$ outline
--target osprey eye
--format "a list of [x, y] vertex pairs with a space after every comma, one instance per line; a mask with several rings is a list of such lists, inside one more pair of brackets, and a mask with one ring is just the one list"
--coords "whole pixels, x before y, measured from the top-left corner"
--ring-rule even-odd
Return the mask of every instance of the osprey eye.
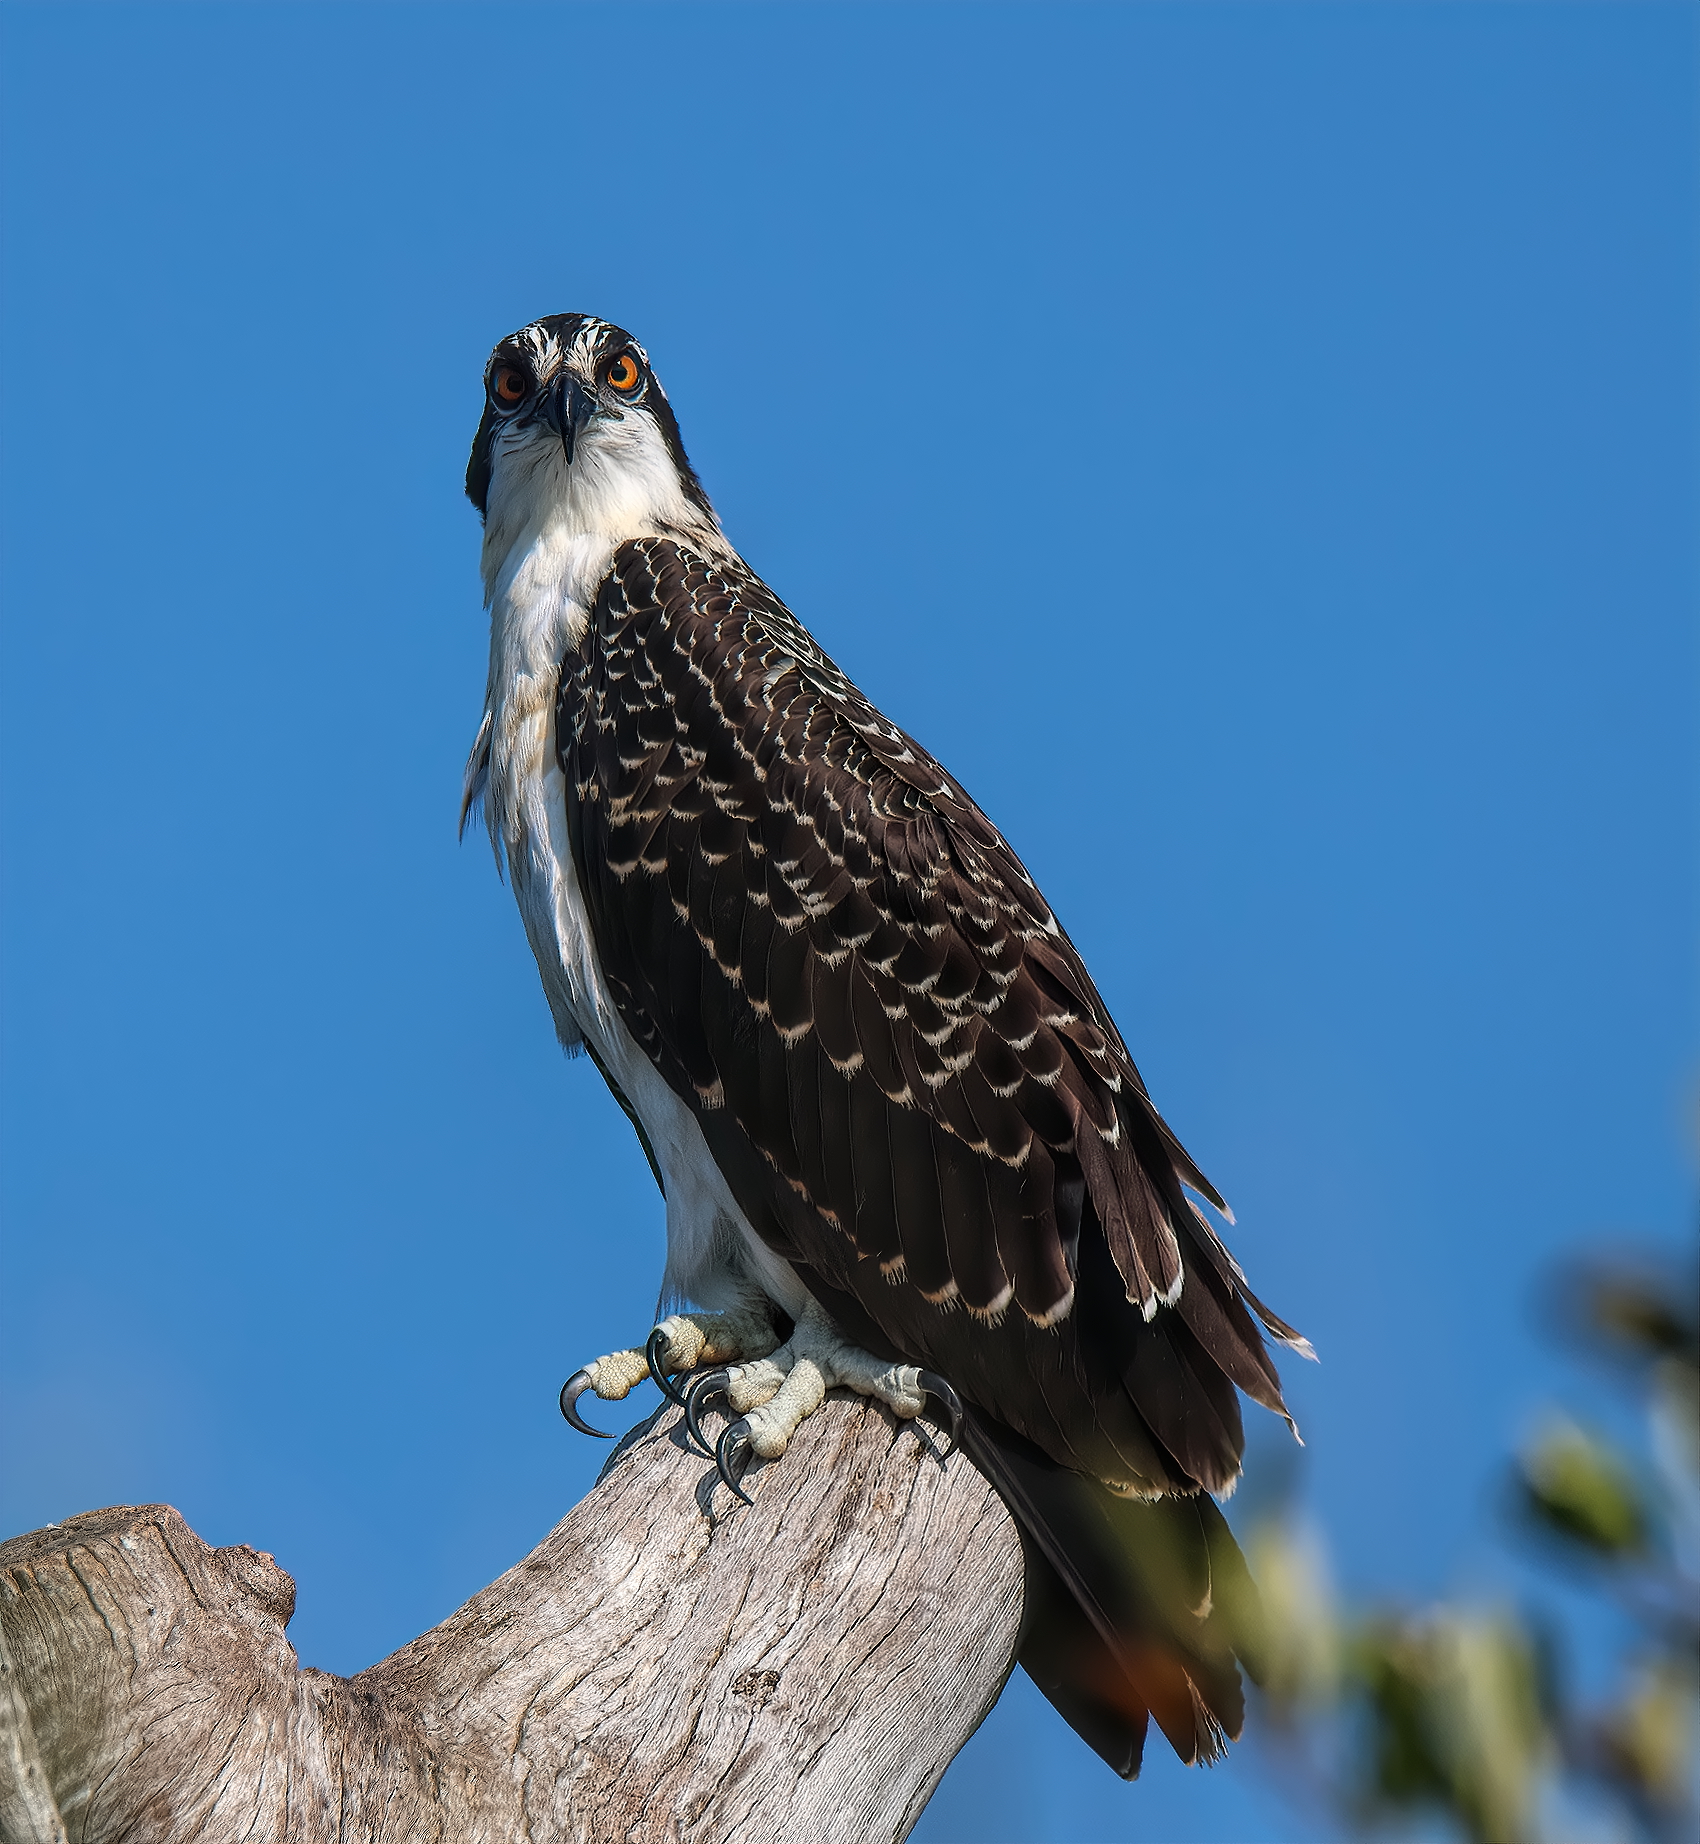
[[523, 401], [529, 390], [529, 380], [525, 373], [517, 368], [509, 366], [499, 369], [492, 378], [491, 387], [492, 395], [500, 405], [511, 408]]
[[634, 356], [628, 352], [616, 357], [608, 371], [606, 381], [615, 390], [628, 393], [638, 384], [641, 374]]

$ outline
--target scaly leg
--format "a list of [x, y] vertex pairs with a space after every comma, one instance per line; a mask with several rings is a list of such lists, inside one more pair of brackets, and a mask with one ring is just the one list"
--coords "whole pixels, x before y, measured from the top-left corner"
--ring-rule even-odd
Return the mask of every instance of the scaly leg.
[[820, 1406], [827, 1389], [839, 1385], [885, 1402], [901, 1419], [920, 1415], [929, 1394], [939, 1400], [950, 1418], [953, 1444], [958, 1440], [964, 1410], [953, 1387], [936, 1373], [910, 1365], [889, 1365], [844, 1340], [828, 1316], [811, 1302], [785, 1345], [759, 1360], [708, 1370], [694, 1380], [684, 1398], [687, 1429], [706, 1452], [710, 1451], [698, 1418], [709, 1397], [722, 1393], [738, 1419], [729, 1423], [713, 1451], [724, 1481], [737, 1496], [750, 1503], [739, 1482], [752, 1457], [774, 1460], [784, 1454], [798, 1426]]
[[561, 1414], [579, 1431], [601, 1438], [613, 1438], [583, 1421], [576, 1410], [577, 1399], [588, 1389], [604, 1400], [622, 1400], [636, 1384], [652, 1377], [669, 1397], [680, 1403], [685, 1399], [670, 1381], [670, 1375], [694, 1369], [701, 1363], [723, 1364], [761, 1358], [773, 1350], [778, 1342], [765, 1302], [758, 1295], [722, 1313], [688, 1313], [672, 1315], [655, 1326], [644, 1348], [617, 1351], [599, 1358], [575, 1373], [561, 1389]]

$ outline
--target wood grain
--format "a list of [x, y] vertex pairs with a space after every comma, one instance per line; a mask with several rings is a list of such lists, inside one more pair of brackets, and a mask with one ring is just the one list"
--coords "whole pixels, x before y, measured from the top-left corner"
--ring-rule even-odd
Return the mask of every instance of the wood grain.
[[946, 1767], [993, 1703], [1012, 1664], [1021, 1616], [1023, 1562], [1017, 1529], [998, 1496], [961, 1453], [939, 1463], [935, 1430], [836, 1394], [799, 1432], [786, 1458], [747, 1475], [754, 1508], [739, 1507], [686, 1442], [672, 1407], [623, 1442], [595, 1490], [530, 1554], [438, 1627], [352, 1679], [301, 1668], [285, 1633], [295, 1586], [273, 1559], [246, 1547], [211, 1549], [168, 1506], [105, 1509], [0, 1545], [0, 1837], [6, 1844], [391, 1841], [628, 1840], [633, 1844], [827, 1843], [905, 1838]]

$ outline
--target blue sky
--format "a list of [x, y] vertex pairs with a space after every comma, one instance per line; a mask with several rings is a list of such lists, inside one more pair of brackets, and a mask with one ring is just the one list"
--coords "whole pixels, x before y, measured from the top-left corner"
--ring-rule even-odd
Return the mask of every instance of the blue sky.
[[[1307, 1442], [1303, 1487], [1353, 1591], [1417, 1595], [1495, 1585], [1488, 1507], [1498, 1459], [1565, 1375], [1530, 1329], [1529, 1290], [1553, 1253], [1593, 1241], [1689, 1235], [1695, 1184], [1695, 14], [1683, 5], [1383, 5], [5, 7], [4, 712], [5, 1532], [110, 1502], [170, 1500], [209, 1541], [267, 1547], [298, 1578], [302, 1661], [355, 1671], [437, 1620], [531, 1546], [589, 1485], [601, 1458], [555, 1415], [561, 1377], [646, 1327], [661, 1267], [662, 1213], [639, 1151], [588, 1064], [562, 1062], [509, 895], [453, 817], [484, 674], [475, 520], [459, 489], [488, 347], [540, 312], [595, 310], [646, 341], [731, 537], [870, 694], [952, 766], [1024, 856], [1084, 952], [1165, 1113], [1234, 1205], [1253, 1282], [1317, 1342], [1320, 1367], [1287, 1366]], [[922, 1822], [930, 1844], [1300, 1838], [1249, 1753], [1206, 1775], [1157, 1757], [1134, 1789], [1113, 1780], [1018, 1678]]]

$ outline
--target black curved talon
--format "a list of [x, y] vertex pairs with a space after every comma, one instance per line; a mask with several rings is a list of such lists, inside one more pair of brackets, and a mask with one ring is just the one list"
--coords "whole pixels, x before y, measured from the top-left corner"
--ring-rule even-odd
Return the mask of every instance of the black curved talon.
[[588, 1369], [580, 1369], [563, 1384], [559, 1399], [559, 1404], [562, 1415], [571, 1426], [580, 1432], [595, 1438], [610, 1439], [614, 1437], [591, 1426], [580, 1417], [575, 1406], [579, 1396], [593, 1386]]
[[699, 1416], [709, 1397], [726, 1391], [730, 1383], [729, 1371], [724, 1368], [716, 1368], [702, 1373], [694, 1379], [686, 1392], [683, 1405], [685, 1424], [688, 1433], [704, 1458], [715, 1459], [715, 1450], [701, 1430]]
[[961, 1399], [949, 1381], [934, 1371], [923, 1369], [918, 1372], [917, 1387], [938, 1400], [948, 1416], [951, 1452], [961, 1446], [961, 1433], [965, 1412]]
[[739, 1483], [754, 1455], [748, 1437], [748, 1422], [741, 1418], [728, 1424], [717, 1443], [714, 1455], [721, 1479], [734, 1494], [747, 1505], [753, 1505], [753, 1501]]
[[662, 1358], [667, 1342], [659, 1326], [651, 1334], [645, 1346], [645, 1353], [650, 1375], [665, 1396], [675, 1404], [682, 1407], [685, 1402], [685, 1396], [674, 1383], [663, 1367]]

